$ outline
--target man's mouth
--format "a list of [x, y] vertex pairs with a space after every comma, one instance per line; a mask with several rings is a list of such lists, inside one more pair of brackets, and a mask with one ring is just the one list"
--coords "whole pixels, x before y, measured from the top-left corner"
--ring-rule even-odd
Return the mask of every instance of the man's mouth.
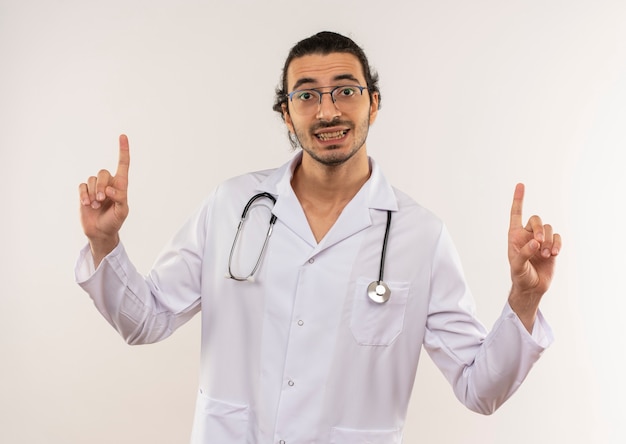
[[323, 141], [327, 141], [334, 140], [342, 138], [347, 134], [348, 130], [346, 129], [347, 130], [342, 130], [330, 132], [323, 132], [316, 134], [317, 138]]

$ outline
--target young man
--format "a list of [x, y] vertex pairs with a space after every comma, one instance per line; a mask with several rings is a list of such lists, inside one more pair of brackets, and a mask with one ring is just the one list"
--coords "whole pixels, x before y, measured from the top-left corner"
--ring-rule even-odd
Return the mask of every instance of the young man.
[[[288, 55], [274, 109], [282, 114], [293, 144], [301, 148], [290, 162], [274, 170], [248, 174], [226, 181], [213, 192], [168, 245], [146, 278], [135, 272], [117, 235], [128, 213], [126, 194], [130, 156], [127, 137], [120, 136], [120, 159], [115, 176], [104, 170], [80, 186], [81, 220], [90, 244], [81, 252], [76, 271], [77, 281], [90, 294], [99, 310], [130, 344], [149, 343], [163, 339], [201, 310], [202, 321], [202, 362], [192, 443], [400, 443], [422, 344], [450, 383], [456, 395], [469, 409], [489, 415], [514, 393], [552, 338], [537, 306], [549, 286], [562, 239], [535, 215], [522, 225], [523, 185], [516, 186], [511, 211], [509, 246], [512, 288], [501, 316], [489, 334], [474, 316], [474, 306], [451, 239], [441, 221], [389, 184], [366, 149], [367, 131], [376, 118], [381, 99], [376, 80], [362, 51], [350, 38], [324, 31], [298, 43]], [[247, 214], [241, 233], [237, 228], [244, 206]]]

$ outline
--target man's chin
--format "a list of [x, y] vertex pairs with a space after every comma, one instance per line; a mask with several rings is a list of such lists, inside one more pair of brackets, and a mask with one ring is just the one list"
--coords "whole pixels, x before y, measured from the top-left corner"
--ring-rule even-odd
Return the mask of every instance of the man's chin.
[[327, 166], [338, 166], [344, 163], [354, 156], [355, 152], [345, 153], [340, 151], [343, 146], [337, 145], [333, 145], [331, 146], [326, 146], [324, 152], [320, 154], [313, 151], [309, 151], [305, 150], [309, 155], [312, 159], [321, 164]]

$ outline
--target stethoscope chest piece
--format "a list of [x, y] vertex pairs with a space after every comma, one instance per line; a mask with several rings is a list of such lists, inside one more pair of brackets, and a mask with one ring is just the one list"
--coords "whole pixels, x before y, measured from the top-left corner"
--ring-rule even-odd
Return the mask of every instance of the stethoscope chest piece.
[[388, 301], [390, 297], [391, 292], [387, 285], [382, 281], [374, 281], [368, 285], [367, 292], [370, 299], [377, 303], [384, 303]]

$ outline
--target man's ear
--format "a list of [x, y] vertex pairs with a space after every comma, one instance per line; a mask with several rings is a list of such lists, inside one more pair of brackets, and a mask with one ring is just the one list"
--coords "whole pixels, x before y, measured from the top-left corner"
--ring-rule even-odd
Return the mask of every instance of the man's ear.
[[287, 125], [288, 129], [291, 133], [295, 132], [290, 114], [289, 113], [288, 107], [286, 103], [283, 103], [281, 106], [284, 120], [286, 125]]
[[369, 124], [371, 125], [375, 122], [377, 115], [379, 107], [379, 94], [375, 91], [371, 96], [370, 105], [369, 120]]

